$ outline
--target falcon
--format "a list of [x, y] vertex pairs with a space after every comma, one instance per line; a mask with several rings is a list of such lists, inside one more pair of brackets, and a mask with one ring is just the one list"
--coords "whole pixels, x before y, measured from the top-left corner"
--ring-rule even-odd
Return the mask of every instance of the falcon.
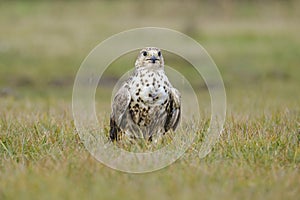
[[181, 112], [181, 96], [178, 90], [172, 86], [167, 77], [164, 70], [164, 60], [160, 49], [155, 47], [146, 47], [140, 51], [136, 61], [134, 71], [131, 75], [122, 85], [115, 95], [112, 102], [112, 112], [110, 116], [110, 127], [109, 136], [112, 141], [121, 140], [123, 136], [135, 139], [140, 138], [150, 141], [159, 139], [169, 131], [174, 131], [179, 124]]

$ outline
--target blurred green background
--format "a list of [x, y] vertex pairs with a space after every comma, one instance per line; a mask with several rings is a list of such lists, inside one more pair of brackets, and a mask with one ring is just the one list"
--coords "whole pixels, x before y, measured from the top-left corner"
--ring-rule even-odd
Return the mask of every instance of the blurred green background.
[[[1, 1], [0, 7], [0, 98], [11, 96], [18, 98], [33, 98], [37, 97], [71, 99], [72, 87], [76, 73], [82, 61], [95, 46], [109, 36], [128, 29], [147, 26], [154, 26], [174, 29], [182, 32], [192, 37], [205, 47], [219, 68], [222, 74], [228, 95], [229, 104], [238, 105], [250, 99], [248, 103], [270, 99], [270, 104], [274, 102], [292, 104], [299, 102], [300, 68], [300, 28], [299, 24], [300, 14], [299, 9], [300, 5], [299, 1], [155, 1], [148, 2], [131, 0], [119, 1]], [[124, 62], [117, 62], [120, 66], [132, 68], [134, 61], [128, 60]], [[115, 70], [110, 74], [112, 79], [122, 76], [121, 71]], [[172, 62], [170, 58], [168, 64], [172, 66]], [[173, 59], [177, 64], [179, 60]], [[130, 58], [135, 59], [135, 54]]]

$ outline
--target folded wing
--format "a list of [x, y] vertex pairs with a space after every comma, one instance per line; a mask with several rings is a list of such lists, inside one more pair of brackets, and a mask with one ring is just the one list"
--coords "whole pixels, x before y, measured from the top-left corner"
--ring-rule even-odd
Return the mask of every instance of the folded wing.
[[169, 96], [169, 102], [166, 108], [167, 115], [166, 122], [164, 126], [166, 132], [170, 130], [170, 129], [174, 131], [177, 127], [179, 123], [181, 114], [181, 96], [178, 90], [174, 88], [172, 88], [170, 93]]
[[129, 92], [129, 86], [125, 83], [118, 91], [115, 96], [113, 100], [112, 107], [112, 113], [110, 117], [110, 139], [114, 141], [115, 139], [116, 141], [121, 130], [125, 128], [126, 123], [126, 119], [131, 98], [131, 96]]

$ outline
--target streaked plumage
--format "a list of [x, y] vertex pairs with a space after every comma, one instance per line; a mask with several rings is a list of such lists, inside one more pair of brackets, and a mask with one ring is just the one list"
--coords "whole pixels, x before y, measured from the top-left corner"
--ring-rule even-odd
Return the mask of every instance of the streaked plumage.
[[112, 104], [112, 112], [110, 118], [110, 139], [114, 141], [123, 137], [123, 135], [128, 136], [131, 138], [142, 138], [149, 140], [160, 137], [170, 130], [175, 130], [179, 123], [181, 110], [181, 99], [179, 91], [172, 86], [164, 72], [164, 61], [160, 49], [153, 47], [149, 47], [141, 50], [135, 64], [135, 69], [132, 75], [123, 84], [114, 97]]

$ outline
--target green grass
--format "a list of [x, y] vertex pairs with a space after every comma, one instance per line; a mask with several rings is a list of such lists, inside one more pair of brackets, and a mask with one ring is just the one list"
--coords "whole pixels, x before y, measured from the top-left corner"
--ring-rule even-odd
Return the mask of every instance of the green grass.
[[299, 113], [288, 109], [269, 110], [270, 113], [263, 113], [256, 116], [242, 114], [229, 114], [223, 136], [210, 154], [201, 161], [198, 156], [199, 142], [190, 148], [183, 157], [171, 166], [157, 172], [140, 175], [135, 175], [123, 173], [112, 170], [97, 162], [87, 151], [76, 134], [68, 104], [64, 102], [44, 103], [34, 103], [28, 100], [13, 100], [11, 101], [2, 101], [1, 110], [1, 141], [0, 145], [1, 161], [0, 169], [1, 177], [1, 199], [20, 198], [24, 199], [37, 198], [61, 198], [93, 198], [106, 197], [117, 199], [121, 197], [125, 199], [158, 198], [164, 196], [168, 199], [179, 198], [240, 198], [251, 199], [256, 198], [295, 199], [299, 193], [299, 165], [300, 161], [299, 132]]
[[[300, 46], [298, 1], [258, 3], [244, 2], [231, 2], [217, 4], [188, 2], [183, 6], [179, 1], [154, 1], [151, 5], [152, 10], [145, 4], [132, 1], [114, 2], [52, 2], [42, 1], [10, 2], [1, 2], [0, 12], [0, 199], [176, 199], [298, 199], [300, 192], [300, 119], [299, 66]], [[128, 29], [143, 26], [158, 26], [171, 28], [188, 34], [201, 43], [211, 55], [222, 73], [227, 93], [227, 115], [224, 132], [219, 141], [208, 156], [203, 159], [198, 158], [201, 137], [178, 161], [172, 165], [156, 172], [137, 175], [115, 171], [96, 161], [87, 151], [78, 136], [73, 121], [71, 105], [72, 86], [77, 71], [81, 63], [90, 50], [101, 41], [113, 34]], [[107, 129], [110, 110], [111, 89], [113, 85], [126, 70], [131, 68], [135, 54], [131, 53], [114, 62], [106, 72], [105, 84], [98, 89], [96, 106], [99, 118]], [[165, 62], [177, 69], [182, 67], [182, 73], [191, 79], [192, 86], [197, 89], [202, 124], [206, 124], [210, 113], [208, 94], [202, 80], [199, 81], [185, 61], [171, 54], [166, 54]], [[199, 127], [199, 133], [204, 132], [204, 125]], [[115, 13], [123, 13], [121, 17]]]

